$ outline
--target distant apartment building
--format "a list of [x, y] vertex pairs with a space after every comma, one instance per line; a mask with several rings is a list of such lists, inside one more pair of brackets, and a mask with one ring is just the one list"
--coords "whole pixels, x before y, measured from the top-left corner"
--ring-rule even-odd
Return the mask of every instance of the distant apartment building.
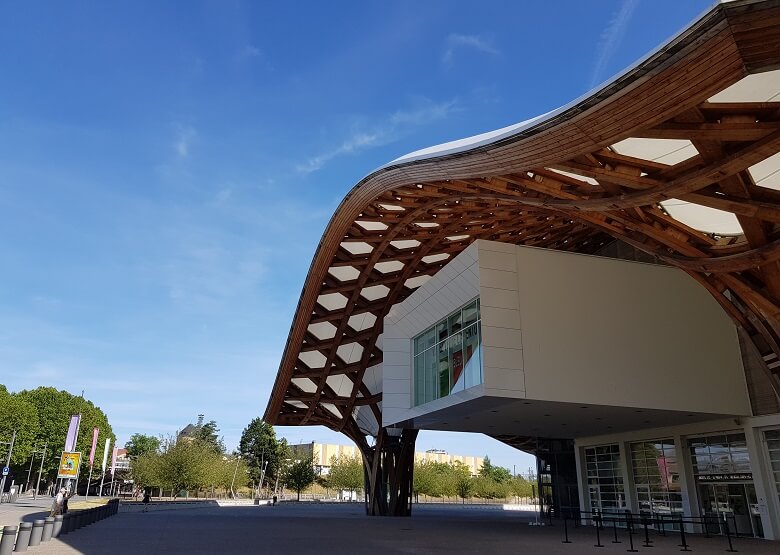
[[[360, 451], [353, 445], [326, 444], [315, 442], [292, 445], [290, 447], [293, 458], [297, 459], [312, 457], [315, 470], [318, 475], [327, 475], [330, 469], [332, 458], [344, 455], [350, 457], [360, 457]], [[450, 454], [442, 450], [429, 450], [424, 452], [415, 452], [415, 461], [429, 461], [450, 464], [459, 462], [469, 467], [472, 475], [477, 475], [484, 462], [484, 457], [457, 455]]]

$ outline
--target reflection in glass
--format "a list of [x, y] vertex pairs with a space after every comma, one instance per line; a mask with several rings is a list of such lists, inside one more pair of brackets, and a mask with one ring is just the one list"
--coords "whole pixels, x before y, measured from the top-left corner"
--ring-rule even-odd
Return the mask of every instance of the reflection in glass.
[[483, 379], [481, 362], [482, 358], [479, 304], [479, 299], [475, 299], [460, 309], [412, 339], [414, 363], [414, 401], [417, 406], [482, 383]]

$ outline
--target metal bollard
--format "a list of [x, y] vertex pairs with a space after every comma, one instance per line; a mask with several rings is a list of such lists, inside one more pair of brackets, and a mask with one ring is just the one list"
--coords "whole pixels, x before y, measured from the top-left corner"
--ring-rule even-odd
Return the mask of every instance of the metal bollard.
[[4, 526], [2, 531], [2, 535], [0, 538], [0, 555], [10, 555], [12, 552], [16, 536], [17, 530], [17, 526]]
[[41, 542], [42, 535], [45, 521], [41, 519], [34, 521], [29, 542], [29, 546], [33, 547], [38, 546]]
[[51, 538], [56, 538], [60, 535], [62, 531], [63, 521], [63, 515], [55, 515], [52, 530]]
[[628, 530], [629, 536], [630, 548], [626, 551], [631, 552], [638, 552], [638, 550], [634, 548], [633, 537], [633, 528], [629, 526], [628, 525]]
[[685, 534], [685, 528], [684, 523], [682, 515], [679, 520], [680, 529], [681, 537], [681, 544], [678, 545], [681, 547], [680, 551], [691, 551], [688, 546]]
[[648, 520], [646, 516], [643, 516], [642, 521], [642, 522], [644, 529], [645, 541], [643, 545], [645, 547], [652, 547], [652, 542], [649, 538], [648, 529]]
[[49, 542], [52, 538], [53, 530], [55, 521], [55, 517], [46, 517], [44, 520], [43, 532], [41, 538], [41, 542]]
[[605, 546], [601, 544], [600, 538], [601, 518], [600, 514], [596, 516], [596, 535], [597, 543], [593, 545], [595, 546], [593, 547], [603, 547]]
[[622, 543], [622, 542], [618, 540], [617, 528], [616, 524], [617, 522], [617, 518], [613, 518], [612, 520], [613, 526], [613, 530], [614, 538], [611, 543]]
[[726, 535], [728, 539], [729, 549], [725, 550], [728, 552], [736, 552], [736, 551], [733, 547], [732, 539], [730, 529], [726, 515], [724, 513], [724, 517], [723, 521], [726, 534]]
[[62, 519], [62, 526], [60, 530], [60, 536], [68, 534], [72, 529], [73, 517], [73, 513], [66, 513]]
[[564, 529], [565, 539], [561, 542], [564, 543], [572, 543], [569, 539], [568, 535], [568, 531], [567, 520], [566, 515], [564, 515]]
[[28, 522], [21, 522], [19, 526], [19, 530], [17, 535], [15, 547], [13, 552], [26, 552], [29, 544], [32, 528], [32, 523]]

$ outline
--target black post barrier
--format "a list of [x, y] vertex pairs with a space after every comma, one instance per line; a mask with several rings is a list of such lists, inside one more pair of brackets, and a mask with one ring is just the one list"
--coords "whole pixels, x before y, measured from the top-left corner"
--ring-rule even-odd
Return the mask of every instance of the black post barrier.
[[661, 536], [666, 536], [665, 523], [665, 519], [663, 514], [657, 514], [656, 518], [657, 520], [657, 527], [660, 532]]
[[47, 542], [51, 540], [54, 528], [55, 518], [50, 516], [45, 518], [44, 523], [43, 533], [41, 539], [42, 542]]
[[41, 542], [45, 521], [41, 519], [37, 520], [34, 520], [31, 534], [29, 542], [29, 546], [33, 547], [38, 546]]
[[725, 532], [728, 540], [729, 548], [725, 551], [730, 552], [736, 552], [736, 551], [733, 547], [732, 539], [729, 525], [727, 515], [724, 514], [724, 526]]
[[2, 530], [2, 536], [0, 536], [0, 555], [10, 555], [12, 552], [16, 536], [17, 530], [17, 526], [4, 526]]
[[594, 544], [594, 547], [603, 547], [605, 546], [601, 544], [600, 539], [601, 518], [600, 514], [597, 514], [595, 518], [596, 518], [596, 532], [597, 544]]
[[680, 530], [681, 536], [681, 544], [678, 545], [682, 548], [680, 551], [690, 551], [687, 542], [685, 534], [685, 529], [683, 520], [682, 515], [679, 519]]
[[[736, 517], [736, 515], [732, 514], [732, 517], [734, 525], [734, 537], [739, 539], [740, 535], [738, 528]], [[726, 517], [728, 517], [728, 514], [726, 514]]]
[[633, 529], [631, 526], [627, 525], [629, 536], [630, 548], [626, 551], [631, 552], [635, 552], [639, 551], [634, 548], [633, 537]]
[[32, 523], [28, 522], [20, 522], [19, 529], [14, 550], [14, 552], [26, 552], [28, 547], [32, 530]]
[[563, 543], [572, 543], [569, 539], [568, 534], [567, 517], [565, 513], [563, 517], [564, 528], [564, 532], [565, 538], [562, 542]]
[[52, 538], [57, 538], [62, 532], [63, 522], [64, 518], [63, 515], [55, 515], [54, 520], [52, 531]]
[[644, 547], [653, 547], [652, 542], [649, 538], [648, 527], [648, 520], [646, 516], [643, 516], [642, 521], [643, 526], [644, 528], [644, 532], [645, 538]]
[[613, 528], [614, 538], [611, 543], [622, 543], [622, 542], [618, 540], [617, 529], [616, 522], [617, 524], [617, 519], [613, 517], [612, 521], [613, 525]]

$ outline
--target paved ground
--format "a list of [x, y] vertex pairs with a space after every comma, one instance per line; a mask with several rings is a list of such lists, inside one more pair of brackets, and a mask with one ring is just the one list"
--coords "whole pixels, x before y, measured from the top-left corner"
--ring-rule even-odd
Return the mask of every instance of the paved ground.
[[23, 521], [27, 521], [31, 522], [36, 519], [46, 518], [49, 514], [53, 499], [48, 496], [38, 496], [35, 500], [30, 497], [22, 496], [14, 503], [4, 503], [0, 504], [0, 526], [8, 525], [13, 527]]
[[[361, 504], [326, 505], [282, 504], [275, 507], [212, 507], [144, 512], [127, 511], [28, 551], [37, 554], [135, 554], [178, 553], [197, 554], [274, 552], [278, 553], [357, 554], [380, 554], [477, 553], [481, 555], [495, 553], [535, 553], [577, 555], [583, 553], [625, 553], [628, 548], [626, 533], [621, 533], [622, 544], [612, 544], [609, 533], [602, 536], [603, 548], [595, 548], [595, 530], [589, 527], [571, 531], [572, 544], [561, 544], [562, 530], [560, 525], [551, 528], [528, 526], [532, 514], [468, 507], [419, 507], [412, 518], [370, 518], [365, 516]], [[739, 538], [734, 544], [740, 553], [780, 554], [780, 543]], [[688, 539], [694, 553], [723, 553], [727, 548], [726, 538], [706, 538], [694, 536]], [[654, 537], [654, 549], [644, 548], [636, 537], [636, 549], [649, 553], [679, 553], [679, 536]]]

